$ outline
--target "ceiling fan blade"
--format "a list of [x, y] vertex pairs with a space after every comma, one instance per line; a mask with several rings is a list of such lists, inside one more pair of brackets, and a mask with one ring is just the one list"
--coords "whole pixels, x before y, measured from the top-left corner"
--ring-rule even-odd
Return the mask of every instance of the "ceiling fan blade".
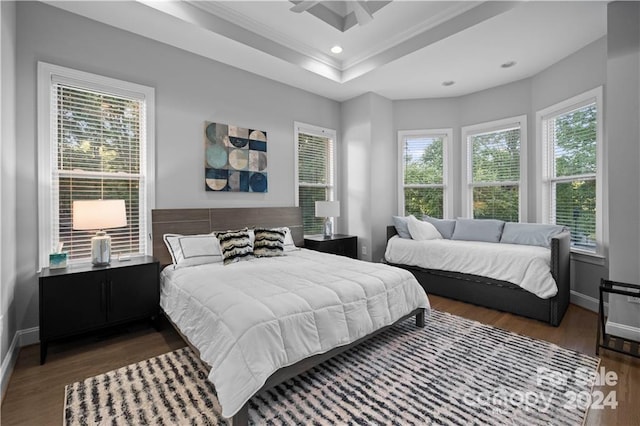
[[313, 7], [319, 3], [319, 1], [317, 1], [303, 0], [298, 3], [292, 7], [291, 6], [290, 11], [297, 13], [301, 13], [304, 12]]
[[353, 11], [355, 15], [357, 21], [360, 26], [365, 25], [373, 20], [373, 16], [369, 9], [367, 5], [364, 1], [356, 1], [352, 3]]

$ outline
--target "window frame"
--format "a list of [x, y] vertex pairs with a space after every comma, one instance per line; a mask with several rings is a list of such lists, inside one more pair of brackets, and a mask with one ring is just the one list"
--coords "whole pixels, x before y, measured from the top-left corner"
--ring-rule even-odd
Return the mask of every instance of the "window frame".
[[[337, 153], [338, 149], [337, 130], [326, 128], [296, 121], [294, 124], [294, 205], [299, 208], [299, 192], [300, 186], [317, 187], [327, 188], [328, 192], [328, 201], [340, 201], [337, 181], [338, 157]], [[331, 159], [332, 167], [330, 167], [331, 172], [327, 177], [330, 185], [317, 185], [301, 184], [299, 180], [299, 165], [298, 161], [299, 157], [299, 137], [300, 133], [307, 134], [332, 140], [333, 146], [333, 155]], [[334, 233], [339, 233], [339, 228], [335, 218], [331, 218], [333, 230]]]
[[[527, 124], [527, 116], [524, 114], [507, 118], [462, 127], [461, 131], [462, 151], [461, 191], [462, 217], [469, 218], [473, 218], [473, 187], [475, 186], [472, 181], [473, 159], [473, 150], [470, 145], [472, 136], [488, 133], [501, 131], [516, 127], [520, 128], [520, 178], [518, 182], [519, 194], [519, 203], [518, 222], [527, 222], [527, 135], [528, 131]], [[477, 186], [488, 186], [487, 183]], [[494, 184], [500, 186], [499, 181]], [[512, 183], [510, 182], [504, 182], [502, 184]]]
[[38, 151], [38, 245], [39, 249], [38, 270], [49, 265], [48, 255], [51, 254], [55, 225], [51, 215], [55, 216], [52, 195], [53, 184], [52, 177], [53, 167], [55, 163], [54, 140], [56, 136], [56, 120], [51, 120], [54, 109], [52, 102], [52, 86], [56, 83], [67, 83], [91, 90], [143, 100], [146, 112], [144, 122], [140, 129], [141, 137], [145, 142], [140, 166], [141, 174], [144, 178], [144, 202], [140, 203], [140, 218], [144, 218], [144, 226], [140, 230], [140, 242], [145, 254], [152, 254], [151, 233], [151, 211], [155, 206], [155, 89], [150, 87], [39, 61], [37, 68], [37, 117]]
[[[604, 258], [607, 242], [603, 224], [606, 219], [604, 186], [605, 182], [604, 161], [604, 131], [603, 86], [592, 89], [544, 108], [536, 112], [537, 156], [539, 165], [536, 178], [537, 194], [538, 216], [543, 223], [551, 223], [552, 192], [551, 187], [554, 181], [564, 181], [573, 180], [566, 176], [557, 179], [551, 176], [554, 157], [553, 144], [547, 139], [545, 130], [548, 120], [553, 119], [559, 116], [594, 103], [596, 107], [596, 171], [595, 175], [596, 189], [596, 217], [595, 221], [596, 235], [596, 247], [593, 251], [571, 246], [571, 252], [594, 258]], [[577, 177], [585, 175], [573, 175]]]
[[407, 138], [414, 137], [443, 137], [443, 169], [442, 184], [413, 184], [408, 186], [414, 188], [443, 188], [443, 219], [450, 218], [454, 210], [453, 204], [454, 198], [451, 193], [452, 173], [453, 168], [450, 163], [451, 159], [450, 153], [453, 140], [453, 128], [441, 128], [439, 129], [399, 130], [397, 138], [398, 142], [398, 183], [397, 187], [398, 193], [398, 201], [397, 210], [399, 215], [406, 215], [404, 191], [407, 186], [404, 181], [405, 166], [403, 153]]

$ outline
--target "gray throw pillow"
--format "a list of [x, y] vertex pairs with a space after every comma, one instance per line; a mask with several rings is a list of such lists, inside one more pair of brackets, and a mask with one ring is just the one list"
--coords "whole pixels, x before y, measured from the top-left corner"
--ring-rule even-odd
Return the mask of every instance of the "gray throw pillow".
[[431, 217], [427, 215], [422, 216], [422, 220], [431, 223], [437, 229], [444, 239], [451, 239], [456, 225], [456, 221], [452, 219], [440, 219]]
[[500, 240], [502, 232], [505, 222], [500, 220], [490, 219], [461, 219], [457, 219], [453, 235], [451, 239], [454, 240], [479, 241], [492, 242], [498, 243]]
[[568, 230], [566, 227], [559, 225], [530, 223], [515, 223], [507, 222], [504, 227], [500, 242], [504, 243], [539, 246], [549, 248], [553, 236]]
[[411, 239], [411, 236], [408, 227], [408, 218], [401, 216], [392, 216], [394, 226], [398, 235], [402, 238]]

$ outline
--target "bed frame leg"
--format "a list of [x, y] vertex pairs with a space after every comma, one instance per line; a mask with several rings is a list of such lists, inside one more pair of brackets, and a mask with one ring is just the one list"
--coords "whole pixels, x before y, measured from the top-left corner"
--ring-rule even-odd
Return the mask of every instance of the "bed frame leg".
[[422, 328], [426, 327], [425, 326], [425, 309], [423, 308], [424, 309], [420, 309], [416, 315], [416, 326]]
[[231, 423], [230, 421], [231, 426], [248, 426], [248, 402], [242, 406], [242, 407], [231, 419]]

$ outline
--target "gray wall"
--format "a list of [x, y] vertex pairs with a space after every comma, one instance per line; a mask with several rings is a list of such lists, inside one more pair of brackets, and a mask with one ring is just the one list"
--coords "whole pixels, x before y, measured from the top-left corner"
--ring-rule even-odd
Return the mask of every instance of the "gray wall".
[[[640, 109], [640, 4], [635, 2], [613, 2], [608, 4], [608, 59], [607, 64], [606, 129], [608, 142], [607, 151], [609, 168], [610, 244], [609, 248], [610, 262], [610, 278], [615, 281], [634, 283], [640, 283], [640, 131], [639, 127]], [[623, 330], [609, 330], [614, 334], [640, 341], [640, 304], [630, 303], [625, 296], [611, 295], [610, 300], [608, 321], [624, 325]], [[626, 328], [635, 326], [635, 331]]]
[[[608, 91], [606, 75], [607, 59], [607, 37], [603, 37], [531, 78], [531, 112], [529, 116], [530, 141], [529, 150], [529, 177], [539, 167], [535, 158], [535, 112], [599, 86], [604, 86], [603, 91], [605, 100], [608, 95]], [[592, 308], [597, 309], [596, 301], [599, 296], [598, 289], [601, 278], [609, 278], [609, 268], [607, 259], [597, 259], [584, 256], [573, 256], [571, 267], [571, 289], [579, 295], [586, 295], [589, 299], [583, 300]], [[529, 204], [530, 220], [537, 218], [536, 205], [535, 178], [529, 186]], [[606, 203], [608, 193], [604, 190], [604, 237], [606, 242], [608, 238], [610, 220], [607, 216], [608, 209]], [[604, 143], [606, 148], [608, 142], [606, 124], [607, 118], [610, 114], [605, 105], [605, 130]], [[605, 255], [608, 250], [605, 246]]]
[[[20, 166], [17, 185], [18, 233], [21, 237], [17, 250], [18, 280], [15, 303], [16, 317], [19, 330], [38, 325], [37, 267], [37, 205], [36, 160], [37, 156], [36, 107], [36, 61], [43, 61], [150, 86], [156, 88], [156, 208], [185, 207], [294, 206], [294, 120], [339, 130], [340, 108], [337, 102], [254, 75], [205, 58], [38, 3], [20, 2], [17, 7], [18, 49], [17, 65], [18, 101], [18, 140], [17, 159]], [[265, 194], [218, 193], [205, 192], [203, 177], [204, 152], [203, 127], [206, 120], [262, 129], [268, 132], [269, 176], [269, 191]]]
[[[405, 130], [444, 128], [453, 128], [452, 166], [453, 170], [453, 188], [460, 188], [463, 165], [461, 155], [462, 145], [460, 127], [526, 114], [528, 131], [527, 160], [527, 200], [526, 219], [530, 222], [540, 221], [537, 211], [536, 198], [536, 174], [537, 166], [535, 113], [539, 110], [576, 95], [605, 84], [607, 53], [606, 38], [602, 38], [530, 78], [456, 98], [394, 101], [394, 131]], [[572, 262], [573, 274], [572, 289], [592, 298], [597, 298], [600, 277], [608, 277], [607, 267], [600, 260], [594, 264], [588, 259], [576, 257]], [[452, 218], [462, 214], [461, 201], [456, 196]], [[397, 200], [388, 198], [388, 202], [397, 204]]]
[[[14, 294], [16, 283], [16, 258], [15, 254], [17, 242], [16, 237], [16, 126], [15, 122], [16, 114], [15, 66], [16, 62], [16, 15], [14, 2], [0, 2], [0, 10], [1, 28], [0, 41], [1, 46], [0, 71], [0, 126], [1, 132], [0, 159], [1, 163], [0, 184], [1, 188], [0, 211], [0, 308], [0, 358], [5, 367], [8, 348], [17, 331], [17, 326], [15, 321]], [[2, 391], [4, 392], [5, 381], [2, 382]]]
[[[460, 140], [461, 125], [460, 114], [460, 98], [436, 98], [432, 99], [402, 100], [394, 101], [394, 126], [395, 136], [394, 140], [397, 148], [397, 130], [449, 129], [453, 130], [453, 138], [452, 149], [450, 153], [450, 165], [454, 172], [449, 183], [454, 188], [459, 188], [461, 183], [461, 144], [454, 142]], [[454, 196], [452, 202], [453, 211], [452, 217], [458, 216], [461, 209], [461, 202], [460, 197]], [[384, 201], [394, 206], [394, 215], [397, 214], [398, 194], [396, 189], [392, 199], [391, 195]], [[393, 157], [396, 161], [394, 168], [398, 167], [397, 152]], [[396, 176], [394, 181], [398, 182]]]

